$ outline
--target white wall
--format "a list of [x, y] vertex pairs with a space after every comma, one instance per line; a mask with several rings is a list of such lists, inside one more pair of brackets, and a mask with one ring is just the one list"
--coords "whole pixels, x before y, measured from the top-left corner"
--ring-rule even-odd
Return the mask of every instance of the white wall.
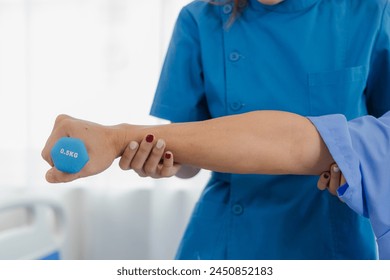
[[[7, 196], [7, 190], [39, 188], [40, 192], [49, 189], [62, 195], [64, 189], [84, 189], [89, 194], [85, 198], [91, 211], [96, 212], [95, 223], [90, 220], [80, 221], [92, 224], [83, 242], [85, 247], [79, 257], [104, 258], [104, 254], [115, 259], [115, 248], [94, 247], [93, 238], [101, 244], [106, 235], [96, 234], [94, 226], [100, 221], [111, 222], [128, 211], [129, 219], [133, 217], [130, 209], [111, 209], [116, 201], [132, 201], [132, 197], [126, 196], [134, 190], [160, 188], [173, 195], [168, 197], [180, 197], [183, 189], [192, 188], [184, 196], [190, 194], [191, 198], [186, 200], [190, 205], [181, 205], [184, 214], [173, 234], [176, 241], [183, 229], [192, 204], [209, 175], [206, 171], [193, 180], [168, 179], [156, 180], [140, 178], [132, 171], [122, 172], [116, 163], [105, 173], [64, 185], [50, 185], [43, 179], [48, 166], [40, 157], [40, 152], [50, 132], [56, 115], [63, 113], [105, 124], [127, 123], [152, 124], [161, 122], [148, 115], [163, 60], [177, 14], [189, 0], [161, 0], [147, 1], [125, 0], [0, 0], [0, 126], [1, 130], [0, 145], [0, 190], [3, 197]], [[155, 257], [166, 257], [169, 253], [160, 245], [160, 240], [151, 238], [147, 240]], [[152, 195], [151, 211], [157, 215], [171, 215], [176, 211], [155, 211], [164, 207], [165, 201], [159, 201], [158, 196]], [[157, 231], [165, 226], [157, 222], [147, 225]], [[149, 219], [159, 221], [157, 216], [145, 216]], [[102, 204], [97, 202], [103, 198], [107, 199]], [[173, 190], [178, 190], [178, 194], [173, 194]], [[74, 200], [81, 199], [75, 195]]]
[[[56, 116], [62, 113], [106, 124], [114, 124], [124, 122], [150, 124], [158, 121], [148, 115], [162, 63], [178, 11], [189, 0], [169, 0], [147, 1], [125, 0], [0, 0], [0, 97], [2, 108], [0, 112], [0, 126], [2, 131], [0, 139], [0, 186], [46, 185], [43, 175], [48, 166], [40, 159], [40, 152], [50, 131]], [[115, 185], [130, 181], [145, 184], [133, 174], [111, 171], [81, 183], [85, 184]]]

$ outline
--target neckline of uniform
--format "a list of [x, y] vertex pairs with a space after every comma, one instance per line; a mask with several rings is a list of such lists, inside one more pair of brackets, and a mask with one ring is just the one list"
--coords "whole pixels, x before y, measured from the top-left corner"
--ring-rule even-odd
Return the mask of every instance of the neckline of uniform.
[[260, 2], [257, 0], [248, 0], [251, 6], [256, 10], [266, 10], [276, 12], [284, 13], [295, 12], [301, 10], [303, 10], [313, 5], [320, 0], [285, 0], [279, 3], [274, 5], [270, 5], [264, 4]]

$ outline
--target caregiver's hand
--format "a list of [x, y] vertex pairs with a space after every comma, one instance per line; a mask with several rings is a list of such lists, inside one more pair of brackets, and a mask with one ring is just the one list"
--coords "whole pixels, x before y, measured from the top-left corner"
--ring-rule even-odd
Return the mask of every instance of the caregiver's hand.
[[137, 141], [131, 141], [123, 153], [119, 162], [120, 169], [126, 170], [133, 169], [140, 177], [165, 178], [175, 176], [181, 167], [181, 165], [174, 162], [173, 153], [169, 151], [165, 151], [166, 145], [164, 139], [158, 139], [156, 142], [153, 134], [147, 134], [139, 145]]
[[336, 163], [335, 163], [331, 165], [330, 170], [322, 173], [317, 183], [317, 185], [318, 189], [323, 190], [327, 189], [332, 195], [337, 195], [337, 189], [342, 185], [346, 183], [346, 181], [341, 171], [337, 165]]
[[[117, 128], [113, 126], [105, 126], [71, 117], [66, 115], [59, 115], [56, 119], [52, 132], [47, 141], [42, 151], [42, 158], [49, 163], [52, 167], [46, 174], [46, 180], [51, 183], [69, 182], [79, 178], [85, 177], [97, 174], [107, 169], [112, 163], [116, 157], [120, 156], [122, 144], [120, 135]], [[80, 172], [73, 174], [65, 173], [60, 171], [55, 168], [51, 157], [50, 152], [55, 143], [62, 137], [72, 137], [81, 139], [84, 143], [88, 152], [89, 160]]]

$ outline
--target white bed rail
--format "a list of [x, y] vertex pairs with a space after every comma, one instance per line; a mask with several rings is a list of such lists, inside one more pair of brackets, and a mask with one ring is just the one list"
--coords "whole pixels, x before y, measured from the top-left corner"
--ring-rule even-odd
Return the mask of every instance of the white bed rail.
[[[0, 259], [41, 259], [57, 249], [60, 259], [174, 259], [175, 253], [193, 208], [202, 188], [203, 179], [192, 185], [185, 181], [176, 181], [166, 180], [155, 186], [148, 185], [113, 187], [98, 186], [94, 187], [73, 186], [69, 184], [58, 185], [47, 187], [28, 187], [18, 192], [11, 188], [0, 188]], [[15, 221], [16, 226], [9, 226], [9, 220]]]
[[14, 216], [24, 216], [22, 224], [0, 230], [0, 259], [60, 259], [61, 255], [60, 250], [64, 239], [65, 225], [65, 212], [60, 200], [52, 198], [51, 199], [37, 196], [19, 194], [17, 195], [8, 195], [4, 198], [0, 199], [0, 213], [20, 213]]

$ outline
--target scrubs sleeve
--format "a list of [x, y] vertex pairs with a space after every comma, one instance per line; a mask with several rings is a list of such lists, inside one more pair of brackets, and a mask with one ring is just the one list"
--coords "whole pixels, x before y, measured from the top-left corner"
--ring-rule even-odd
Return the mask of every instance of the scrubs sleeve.
[[379, 117], [390, 110], [390, 79], [388, 78], [390, 75], [390, 10], [389, 1], [387, 1], [386, 6], [382, 15], [382, 22], [376, 38], [375, 44], [374, 44], [369, 68], [370, 70], [367, 82], [366, 93], [367, 100], [368, 114]]
[[150, 114], [154, 116], [176, 122], [183, 122], [203, 120], [210, 118], [204, 90], [202, 67], [200, 50], [199, 33], [196, 21], [190, 11], [185, 6], [181, 11], [176, 22], [172, 36], [162, 69], [154, 100], [151, 109]]
[[332, 115], [313, 118], [309, 118], [317, 128], [320, 133], [330, 152], [342, 171], [347, 183], [337, 190], [339, 197], [354, 210], [370, 219], [375, 234], [377, 238], [379, 254], [380, 259], [390, 259], [390, 172], [389, 168], [390, 164], [390, 112], [379, 118], [375, 118], [371, 116], [366, 116], [358, 118], [348, 122], [340, 115]]

